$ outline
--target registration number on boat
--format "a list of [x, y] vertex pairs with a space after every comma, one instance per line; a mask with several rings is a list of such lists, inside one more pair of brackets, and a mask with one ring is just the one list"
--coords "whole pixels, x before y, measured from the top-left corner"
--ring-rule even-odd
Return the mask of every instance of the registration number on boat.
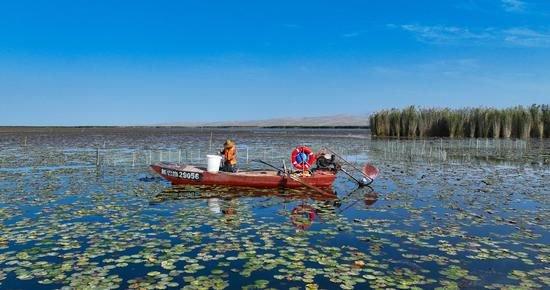
[[167, 176], [185, 179], [194, 180], [200, 180], [201, 178], [201, 174], [196, 172], [192, 172], [175, 170], [165, 169], [161, 169], [161, 174]]

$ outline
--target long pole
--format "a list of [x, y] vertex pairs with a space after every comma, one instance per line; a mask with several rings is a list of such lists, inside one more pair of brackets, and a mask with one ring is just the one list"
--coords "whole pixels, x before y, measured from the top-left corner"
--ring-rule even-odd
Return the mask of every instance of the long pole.
[[300, 179], [299, 177], [291, 175], [290, 173], [286, 172], [280, 168], [261, 160], [251, 160], [254, 162], [258, 162], [273, 168], [279, 171], [283, 172], [284, 175], [289, 178], [311, 189], [316, 191], [321, 194], [325, 196], [335, 196], [319, 188], [309, 184]]
[[99, 148], [100, 147], [96, 148], [96, 166], [99, 166], [100, 165], [99, 156], [100, 158], [99, 153]]
[[339, 158], [344, 162], [350, 166], [357, 171], [361, 173], [364, 177], [368, 178], [369, 182], [369, 184], [373, 182], [373, 179], [358, 168], [336, 153], [332, 150], [326, 147], [325, 147], [329, 152], [333, 154]]
[[354, 177], [354, 176], [345, 170], [341, 168], [340, 171], [342, 171], [344, 173], [354, 181], [360, 186], [365, 186], [370, 184], [371, 182], [372, 184], [372, 180], [368, 183], [366, 184], [363, 182]]
[[213, 132], [211, 131], [209, 143], [209, 153], [212, 153], [212, 146]]

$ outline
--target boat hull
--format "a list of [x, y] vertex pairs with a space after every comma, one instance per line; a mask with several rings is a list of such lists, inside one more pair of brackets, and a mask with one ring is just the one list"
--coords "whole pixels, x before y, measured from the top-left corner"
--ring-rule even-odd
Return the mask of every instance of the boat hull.
[[275, 171], [249, 171], [233, 173], [226, 172], [210, 173], [203, 169], [197, 167], [180, 165], [172, 163], [158, 163], [150, 166], [152, 170], [170, 182], [174, 185], [209, 185], [236, 186], [260, 188], [303, 188], [305, 183], [311, 186], [325, 188], [331, 187], [336, 177], [333, 172], [325, 171], [316, 171], [313, 175], [309, 176], [300, 177], [301, 183], [290, 178], [279, 174]]

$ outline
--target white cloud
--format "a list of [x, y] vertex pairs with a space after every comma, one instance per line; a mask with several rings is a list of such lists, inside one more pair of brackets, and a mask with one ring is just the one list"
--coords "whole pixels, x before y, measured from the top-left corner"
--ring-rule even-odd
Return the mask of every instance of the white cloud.
[[521, 12], [525, 10], [526, 3], [524, 1], [518, 0], [501, 0], [501, 4], [504, 10], [508, 11], [509, 12]]
[[399, 27], [404, 30], [415, 34], [419, 40], [427, 42], [444, 43], [462, 41], [486, 41], [492, 39], [494, 36], [490, 32], [491, 28], [484, 31], [472, 32], [468, 28], [464, 28], [452, 26], [443, 26], [439, 25], [435, 26], [425, 26], [414, 24], [406, 24]]
[[550, 31], [544, 31], [546, 32], [532, 30], [527, 28], [512, 28], [503, 31], [504, 41], [512, 45], [527, 47], [550, 47]]
[[462, 27], [437, 25], [435, 26], [426, 26], [414, 24], [396, 25], [387, 25], [391, 28], [398, 28], [411, 33], [420, 41], [428, 43], [443, 44], [478, 45], [484, 44], [487, 45], [526, 47], [536, 47], [543, 48], [550, 47], [550, 30], [536, 30], [531, 28], [521, 27], [514, 27], [505, 29], [487, 28], [475, 30]]

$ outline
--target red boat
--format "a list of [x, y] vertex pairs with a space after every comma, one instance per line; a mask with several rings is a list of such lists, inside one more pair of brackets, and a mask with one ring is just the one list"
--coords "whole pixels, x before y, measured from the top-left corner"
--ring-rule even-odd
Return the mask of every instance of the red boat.
[[[299, 146], [291, 152], [291, 163], [297, 171], [293, 173], [284, 168], [279, 168], [261, 160], [253, 160], [276, 170], [261, 170], [233, 172], [210, 172], [203, 168], [194, 166], [163, 162], [151, 165], [151, 169], [175, 185], [199, 185], [214, 186], [218, 185], [227, 186], [262, 188], [301, 188], [306, 187], [316, 191], [321, 194], [327, 196], [332, 194], [320, 188], [330, 188], [335, 180], [337, 171], [341, 171], [361, 186], [368, 185], [377, 177], [379, 172], [377, 168], [368, 164], [361, 170], [351, 164], [328, 148], [324, 149], [332, 154], [329, 159], [325, 153], [321, 152], [316, 155], [311, 149], [305, 146]], [[336, 156], [362, 174], [364, 178], [358, 179], [338, 165], [335, 161]], [[321, 156], [317, 163], [314, 162]]]
[[327, 170], [316, 170], [309, 176], [301, 176], [288, 174], [284, 174], [274, 170], [266, 170], [240, 171], [235, 173], [225, 172], [209, 173], [206, 169], [189, 165], [183, 165], [163, 162], [151, 165], [151, 169], [174, 185], [212, 185], [235, 186], [262, 188], [300, 188], [308, 185], [314, 187], [326, 188], [331, 187], [336, 177], [335, 172]]

